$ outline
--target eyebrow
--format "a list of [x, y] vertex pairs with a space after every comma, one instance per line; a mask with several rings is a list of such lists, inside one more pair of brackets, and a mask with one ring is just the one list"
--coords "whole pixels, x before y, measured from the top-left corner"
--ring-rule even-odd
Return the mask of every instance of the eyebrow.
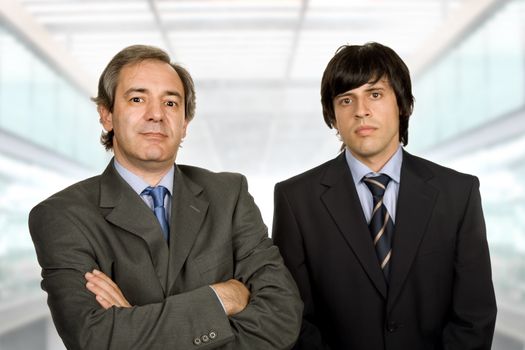
[[384, 90], [385, 88], [381, 86], [371, 86], [368, 88], [364, 90], [368, 92], [369, 91], [380, 90]]
[[[382, 79], [380, 79], [376, 81], [370, 81], [366, 84], [370, 85], [370, 88], [367, 90], [374, 89], [384, 89], [385, 84], [386, 85], [388, 86], [389, 84], [388, 80]], [[380, 87], [374, 87], [379, 84], [379, 85], [383, 85]]]
[[[368, 92], [376, 90], [385, 90], [385, 87], [383, 86], [376, 86], [377, 84], [381, 82], [382, 81], [375, 81], [377, 82], [370, 81], [363, 85], [369, 85], [369, 87], [364, 90], [367, 92]], [[344, 97], [354, 95], [354, 93], [350, 91], [355, 90], [353, 89], [348, 91], [347, 91], [337, 95], [334, 98]]]
[[[133, 87], [125, 91], [124, 95], [126, 96], [132, 93], [148, 93], [149, 90], [145, 88], [139, 88], [141, 87], [135, 88], [137, 87]], [[178, 97], [182, 99], [183, 98], [181, 94], [182, 93], [180, 93], [176, 91], [167, 90], [162, 94], [165, 96], [174, 96]]]

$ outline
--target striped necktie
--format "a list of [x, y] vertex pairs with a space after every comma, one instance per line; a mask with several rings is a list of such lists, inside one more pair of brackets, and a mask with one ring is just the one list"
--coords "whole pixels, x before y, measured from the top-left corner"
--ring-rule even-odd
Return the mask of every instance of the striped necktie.
[[389, 272], [392, 249], [391, 245], [394, 226], [393, 222], [383, 202], [383, 199], [386, 188], [390, 180], [389, 176], [381, 173], [379, 176], [362, 178], [363, 180], [373, 195], [373, 209], [369, 227], [379, 262], [387, 283], [389, 280]]

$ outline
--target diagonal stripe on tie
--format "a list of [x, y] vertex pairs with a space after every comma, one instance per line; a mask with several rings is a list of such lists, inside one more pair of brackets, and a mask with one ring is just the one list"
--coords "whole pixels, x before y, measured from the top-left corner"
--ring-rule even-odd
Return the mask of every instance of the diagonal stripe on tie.
[[376, 245], [380, 238], [381, 238], [387, 227], [389, 216], [388, 212], [387, 212], [384, 219], [383, 224], [379, 232], [375, 233], [374, 238], [374, 245]]
[[383, 197], [390, 178], [386, 174], [382, 174], [374, 177], [366, 177], [362, 179], [371, 192], [373, 197], [373, 210], [371, 219], [369, 225], [369, 229], [371, 234], [378, 259], [381, 268], [387, 281], [389, 280], [389, 274], [390, 260], [392, 252], [391, 245], [392, 236], [394, 229], [394, 224], [383, 202]]

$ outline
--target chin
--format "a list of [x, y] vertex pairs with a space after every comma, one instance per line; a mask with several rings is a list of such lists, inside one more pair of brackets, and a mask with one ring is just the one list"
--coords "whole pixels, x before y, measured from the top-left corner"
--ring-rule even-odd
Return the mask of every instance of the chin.
[[165, 143], [150, 143], [144, 146], [141, 153], [143, 156], [144, 160], [159, 161], [167, 161], [175, 158], [178, 149], [178, 145], [172, 143], [168, 143], [164, 142]]
[[144, 154], [143, 159], [146, 161], [164, 161], [169, 160], [171, 155], [159, 149], [148, 149]]
[[156, 162], [167, 162], [173, 160], [171, 159], [175, 159], [173, 157], [165, 156], [149, 156], [144, 159], [145, 161]]

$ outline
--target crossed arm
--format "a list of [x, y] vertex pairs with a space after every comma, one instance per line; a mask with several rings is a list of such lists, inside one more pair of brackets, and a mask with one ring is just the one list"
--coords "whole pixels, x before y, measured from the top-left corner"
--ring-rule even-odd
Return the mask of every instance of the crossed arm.
[[[242, 179], [232, 218], [231, 235], [231, 240], [212, 249], [224, 248], [231, 243], [233, 251], [232, 262], [226, 261], [223, 270], [216, 270], [213, 264], [205, 277], [208, 283], [200, 284], [198, 276], [193, 280], [184, 274], [180, 289], [164, 297], [160, 288], [148, 288], [147, 283], [158, 283], [156, 274], [143, 274], [151, 267], [141, 254], [126, 268], [125, 261], [115, 265], [115, 258], [112, 254], [113, 244], [120, 247], [113, 233], [113, 229], [99, 212], [86, 210], [90, 203], [79, 205], [76, 197], [66, 191], [36, 206], [30, 214], [30, 230], [42, 271], [42, 287], [48, 294], [48, 302], [56, 327], [66, 346], [72, 349], [166, 349], [186, 349], [195, 345], [198, 338], [213, 334], [214, 339], [200, 346], [207, 349], [289, 349], [297, 337], [302, 309], [297, 289], [277, 249], [268, 237], [256, 206], [247, 192], [246, 181]], [[229, 263], [235, 264], [231, 279], [220, 283]], [[198, 270], [193, 260], [189, 265], [194, 273]]]
[[[86, 281], [86, 288], [94, 294], [98, 303], [106, 310], [114, 306], [119, 307], [128, 308], [132, 307], [123, 294], [117, 284], [101, 271], [96, 269], [85, 274]], [[232, 316], [244, 310], [248, 303], [250, 295], [250, 292], [244, 284], [234, 279], [227, 280], [229, 281], [214, 284], [209, 286], [214, 290], [221, 302], [228, 316]]]

